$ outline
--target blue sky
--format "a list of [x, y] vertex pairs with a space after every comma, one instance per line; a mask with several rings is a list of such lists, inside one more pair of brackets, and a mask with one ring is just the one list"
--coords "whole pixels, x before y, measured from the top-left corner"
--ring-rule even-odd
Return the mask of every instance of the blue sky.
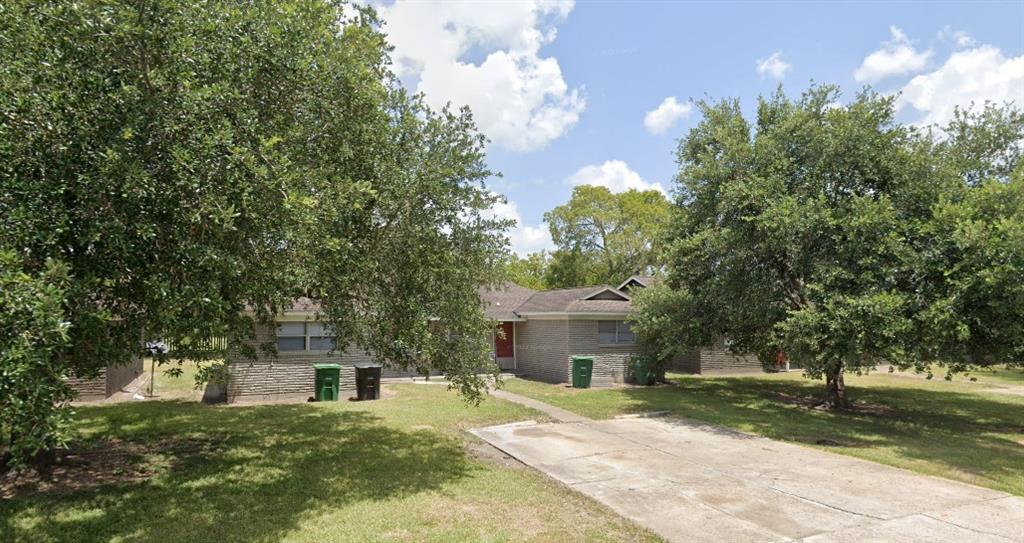
[[567, 200], [575, 183], [600, 184], [616, 191], [651, 186], [671, 192], [676, 142], [700, 119], [690, 99], [739, 97], [749, 113], [758, 96], [772, 92], [780, 83], [788, 93], [797, 94], [814, 82], [839, 84], [848, 98], [867, 84], [882, 92], [902, 92], [899, 117], [907, 123], [943, 122], [955, 106], [988, 99], [1024, 101], [1024, 2], [869, 3], [805, 2], [626, 3], [531, 0], [500, 2], [416, 2], [400, 0], [379, 7], [392, 43], [396, 69], [406, 86], [424, 92], [431, 105], [466, 104], [472, 108], [482, 131], [493, 140], [488, 149], [488, 164], [505, 175], [490, 184], [510, 200], [495, 213], [520, 221], [510, 238], [519, 253], [550, 247], [542, 214]]

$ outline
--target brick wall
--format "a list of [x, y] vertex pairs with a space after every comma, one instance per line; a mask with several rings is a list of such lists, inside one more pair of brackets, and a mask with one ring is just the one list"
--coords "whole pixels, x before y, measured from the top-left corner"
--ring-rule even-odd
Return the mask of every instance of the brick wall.
[[[234, 351], [227, 353], [228, 375], [227, 400], [233, 402], [240, 399], [251, 400], [290, 399], [307, 398], [314, 395], [314, 364], [333, 363], [341, 365], [339, 390], [343, 395], [355, 391], [355, 362], [376, 362], [375, 357], [360, 349], [352, 348], [343, 353], [309, 352], [303, 351], [279, 352], [277, 358], [263, 357], [253, 361]], [[260, 326], [252, 343], [256, 347], [261, 342], [275, 339], [275, 329]], [[414, 377], [420, 375], [413, 371], [398, 370], [385, 367], [382, 371], [382, 378]], [[432, 376], [440, 373], [433, 371]]]
[[75, 393], [75, 399], [84, 401], [95, 400], [100, 400], [106, 398], [106, 369], [102, 369], [98, 376], [93, 378], [69, 377], [66, 381]]
[[594, 386], [606, 385], [625, 382], [632, 375], [629, 366], [631, 356], [639, 351], [637, 345], [599, 345], [598, 340], [598, 320], [589, 320], [576, 319], [568, 321], [569, 341], [569, 356], [578, 355], [594, 356], [594, 366], [592, 380]]
[[739, 355], [728, 352], [721, 342], [709, 348], [700, 350], [700, 373], [705, 374], [747, 372], [759, 372], [763, 371], [762, 365], [757, 357], [753, 355]]
[[562, 383], [567, 382], [569, 375], [568, 320], [532, 320], [525, 322], [517, 322], [516, 327], [516, 337], [517, 373], [526, 377], [554, 383]]
[[679, 372], [693, 374], [697, 374], [701, 373], [701, 352], [695, 350], [686, 352], [676, 355], [671, 361], [669, 367], [673, 370]]

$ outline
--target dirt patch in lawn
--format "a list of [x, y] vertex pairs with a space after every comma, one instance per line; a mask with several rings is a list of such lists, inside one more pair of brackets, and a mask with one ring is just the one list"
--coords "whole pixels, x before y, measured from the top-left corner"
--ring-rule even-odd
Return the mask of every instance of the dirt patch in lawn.
[[36, 494], [66, 494], [85, 489], [112, 484], [140, 482], [149, 478], [157, 473], [171, 468], [185, 458], [205, 455], [220, 448], [225, 439], [210, 439], [162, 440], [149, 445], [113, 440], [82, 446], [73, 446], [58, 451], [54, 463], [42, 468], [32, 467], [17, 471], [0, 471], [0, 501]]
[[[888, 406], [880, 404], [876, 404], [855, 400], [850, 407], [842, 410], [837, 410], [836, 413], [842, 413], [856, 415], [865, 415], [896, 420], [903, 418], [896, 410]], [[777, 393], [778, 400], [785, 404], [794, 405], [802, 408], [829, 411], [830, 409], [824, 404], [820, 398], [804, 396], [797, 396], [781, 392]]]

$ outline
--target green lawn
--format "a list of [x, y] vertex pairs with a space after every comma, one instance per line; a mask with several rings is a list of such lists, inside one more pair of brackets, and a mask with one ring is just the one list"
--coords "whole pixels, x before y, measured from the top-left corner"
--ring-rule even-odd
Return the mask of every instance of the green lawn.
[[[195, 390], [195, 376], [197, 369], [197, 363], [187, 359], [183, 364], [179, 366], [172, 362], [162, 365], [157, 365], [153, 374], [155, 378], [155, 385], [154, 396], [158, 399], [198, 399], [202, 397], [202, 390]], [[147, 357], [144, 361], [144, 371], [147, 376], [151, 375], [153, 360]], [[178, 377], [167, 374], [167, 369], [181, 367], [182, 373]], [[208, 361], [198, 363], [204, 366], [220, 362], [218, 361]], [[148, 383], [142, 393], [148, 396], [150, 389]]]
[[969, 376], [975, 378], [978, 383], [1020, 385], [1024, 385], [1024, 369], [1020, 368], [1015, 368], [998, 367], [994, 368], [988, 368], [979, 370], [971, 373]]
[[[881, 375], [846, 377], [851, 396], [866, 409], [853, 413], [832, 413], [800, 405], [822, 395], [823, 384], [802, 378], [798, 373], [713, 378], [669, 374], [674, 385], [648, 388], [637, 387], [581, 390], [519, 379], [509, 379], [505, 386], [509, 391], [529, 396], [592, 418], [607, 418], [621, 414], [660, 411], [702, 420], [777, 439], [820, 448], [928, 474], [955, 479], [1024, 496], [1024, 396], [989, 392], [991, 384]], [[832, 440], [836, 445], [820, 446], [818, 440]]]
[[[983, 368], [966, 373], [953, 375], [950, 380], [954, 382], [974, 383], [992, 387], [1015, 386], [1024, 386], [1024, 368], [1008, 368], [1004, 366], [996, 366], [988, 368]], [[897, 377], [920, 378], [925, 378], [925, 374], [918, 374], [911, 371], [896, 371], [892, 375]], [[946, 371], [937, 365], [932, 368], [933, 374], [933, 380], [945, 380]]]
[[485, 454], [479, 441], [462, 431], [466, 428], [525, 419], [544, 419], [540, 413], [491, 397], [479, 407], [466, 406], [457, 395], [438, 385], [391, 385], [387, 398], [377, 402], [247, 406], [207, 406], [185, 401], [149, 401], [77, 408], [80, 444], [103, 451], [131, 446], [143, 448], [125, 464], [144, 462], [154, 472], [148, 480], [109, 484], [62, 495], [39, 494], [0, 501], [0, 542], [94, 541], [309, 541], [650, 541], [656, 537], [592, 501], [531, 470]]

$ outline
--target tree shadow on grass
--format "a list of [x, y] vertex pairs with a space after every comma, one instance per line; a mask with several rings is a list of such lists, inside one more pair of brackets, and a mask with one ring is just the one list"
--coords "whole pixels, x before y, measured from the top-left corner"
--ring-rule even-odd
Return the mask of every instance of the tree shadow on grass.
[[[1003, 402], [985, 396], [958, 391], [908, 387], [850, 386], [851, 397], [867, 409], [835, 412], [812, 409], [794, 402], [792, 398], [813, 399], [822, 397], [822, 386], [820, 382], [737, 377], [676, 379], [674, 387], [618, 389], [606, 392], [624, 395], [620, 403], [630, 412], [668, 411], [675, 415], [754, 432], [771, 438], [811, 445], [831, 444], [839, 447], [838, 452], [908, 466], [901, 459], [924, 461], [948, 470], [947, 476], [1024, 496], [1024, 478], [1020, 470], [1024, 463], [1024, 406], [1011, 400]], [[884, 448], [892, 451], [889, 458], [875, 451]]]
[[[432, 432], [408, 432], [388, 426], [380, 418], [362, 411], [307, 405], [288, 405], [217, 408], [181, 402], [149, 402], [82, 409], [82, 426], [100, 436], [136, 443], [173, 440], [182, 446], [161, 448], [166, 470], [143, 483], [99, 487], [61, 496], [36, 496], [0, 502], [0, 541], [107, 541], [115, 538], [134, 541], [276, 541], [297, 527], [306, 513], [361, 502], [399, 498], [434, 489], [469, 475], [473, 468], [457, 439]], [[324, 538], [343, 537], [343, 526], [336, 526]], [[34, 522], [15, 522], [21, 516], [33, 517]]]

